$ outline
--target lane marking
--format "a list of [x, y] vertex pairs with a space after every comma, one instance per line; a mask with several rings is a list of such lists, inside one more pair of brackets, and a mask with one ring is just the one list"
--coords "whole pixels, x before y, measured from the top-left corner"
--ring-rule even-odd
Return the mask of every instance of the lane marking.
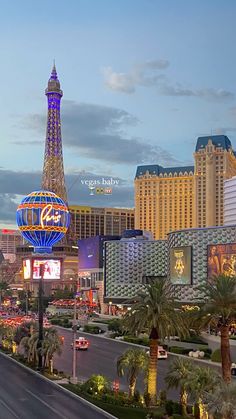
[[51, 406], [45, 401], [33, 393], [29, 390], [25, 389], [25, 391], [35, 398], [43, 404], [48, 408], [54, 412], [59, 417], [63, 419], [69, 419], [69, 418], [59, 413], [58, 410], [57, 410]]
[[14, 418], [19, 419], [21, 418], [6, 404], [2, 399], [0, 399], [0, 403], [9, 411]]

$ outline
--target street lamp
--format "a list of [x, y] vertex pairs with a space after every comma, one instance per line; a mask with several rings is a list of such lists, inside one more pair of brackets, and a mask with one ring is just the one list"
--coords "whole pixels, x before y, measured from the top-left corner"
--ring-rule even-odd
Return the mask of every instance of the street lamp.
[[77, 323], [77, 317], [76, 306], [77, 298], [76, 300], [77, 294], [77, 281], [75, 282], [74, 291], [74, 313], [72, 325], [73, 344], [73, 352], [72, 371], [72, 375], [71, 380], [70, 380], [72, 384], [76, 384], [78, 383], [78, 379], [76, 375], [76, 341]]
[[112, 315], [112, 301], [109, 301], [109, 313], [108, 311], [109, 315]]
[[43, 284], [44, 270], [44, 266], [40, 264], [40, 276], [39, 280], [38, 299], [38, 324], [39, 328], [38, 337], [38, 342], [37, 346], [38, 352], [38, 370], [41, 371], [42, 369], [42, 355], [43, 335]]

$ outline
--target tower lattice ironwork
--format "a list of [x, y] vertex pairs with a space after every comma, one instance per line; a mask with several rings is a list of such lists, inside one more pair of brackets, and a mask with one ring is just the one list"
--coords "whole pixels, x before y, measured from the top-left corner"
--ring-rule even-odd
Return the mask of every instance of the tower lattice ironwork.
[[60, 111], [60, 102], [63, 95], [57, 75], [56, 67], [54, 63], [50, 78], [48, 82], [48, 86], [45, 91], [48, 101], [48, 110], [46, 134], [45, 149], [42, 183], [42, 189], [51, 191], [55, 193], [67, 203], [67, 194], [65, 182], [62, 146]]

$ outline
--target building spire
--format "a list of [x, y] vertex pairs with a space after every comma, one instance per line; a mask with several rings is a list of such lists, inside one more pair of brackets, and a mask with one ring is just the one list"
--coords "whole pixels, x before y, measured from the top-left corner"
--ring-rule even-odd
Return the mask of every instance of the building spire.
[[55, 58], [53, 61], [53, 66], [51, 74], [50, 80], [58, 80], [57, 75], [57, 73], [55, 63]]
[[53, 65], [50, 77], [48, 81], [48, 86], [45, 92], [46, 96], [49, 93], [54, 92], [56, 92], [59, 93], [62, 97], [63, 93], [60, 88], [60, 83], [57, 74], [55, 63], [55, 58], [53, 61]]

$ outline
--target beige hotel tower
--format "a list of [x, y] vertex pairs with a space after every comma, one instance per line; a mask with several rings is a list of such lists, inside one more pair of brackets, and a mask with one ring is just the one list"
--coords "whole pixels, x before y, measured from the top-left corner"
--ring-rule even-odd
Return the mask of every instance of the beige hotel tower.
[[224, 180], [232, 177], [236, 175], [236, 158], [230, 141], [226, 135], [216, 135], [215, 136], [203, 137], [198, 138], [194, 155], [194, 166], [165, 168], [159, 165], [150, 165], [138, 166], [135, 179], [135, 228], [147, 230], [152, 232], [155, 239], [165, 239], [167, 234], [171, 231], [194, 227], [201, 227], [218, 226], [223, 225], [223, 188]]

